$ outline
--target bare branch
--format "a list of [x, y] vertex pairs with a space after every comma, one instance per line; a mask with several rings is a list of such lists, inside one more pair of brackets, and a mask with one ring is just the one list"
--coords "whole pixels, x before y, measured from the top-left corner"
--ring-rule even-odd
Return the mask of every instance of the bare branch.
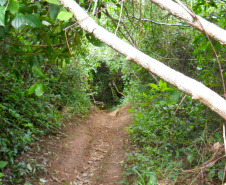
[[145, 21], [160, 25], [171, 26], [177, 26], [190, 27], [189, 25], [181, 24], [176, 24], [162, 23], [154, 21], [150, 19], [142, 18], [140, 19], [136, 17], [132, 17], [137, 20]]

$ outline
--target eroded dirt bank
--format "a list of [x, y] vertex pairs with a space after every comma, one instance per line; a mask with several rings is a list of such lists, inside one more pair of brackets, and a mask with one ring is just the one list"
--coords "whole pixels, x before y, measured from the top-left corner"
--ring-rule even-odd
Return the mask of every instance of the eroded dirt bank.
[[[48, 174], [41, 177], [42, 178], [49, 181], [45, 184], [51, 185], [58, 184], [63, 184], [80, 185], [84, 184], [97, 185], [115, 185], [124, 178], [120, 175], [123, 171], [121, 165], [125, 158], [125, 142], [128, 136], [123, 129], [131, 123], [128, 111], [129, 104], [117, 110], [109, 113], [105, 111], [102, 111], [95, 107], [92, 107], [91, 115], [75, 127], [71, 129], [67, 137], [61, 140], [61, 139], [50, 141], [45, 147], [46, 152], [43, 155], [45, 156], [39, 156], [41, 160], [46, 160], [46, 163]], [[40, 185], [40, 182], [36, 183]]]

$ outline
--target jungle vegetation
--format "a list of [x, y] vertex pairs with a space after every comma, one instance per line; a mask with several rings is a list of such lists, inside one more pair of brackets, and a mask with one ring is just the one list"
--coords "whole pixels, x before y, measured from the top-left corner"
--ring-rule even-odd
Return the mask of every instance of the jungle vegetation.
[[[222, 128], [225, 122], [221, 117], [202, 104], [155, 76], [136, 64], [128, 61], [120, 54], [112, 50], [80, 27], [72, 13], [66, 10], [58, 0], [37, 1], [33, 0], [0, 0], [0, 135], [0, 183], [14, 184], [23, 182], [22, 177], [28, 173], [27, 164], [14, 162], [16, 158], [29, 149], [30, 144], [49, 134], [56, 134], [63, 125], [63, 120], [77, 116], [82, 117], [88, 115], [88, 110], [92, 102], [92, 95], [86, 82], [90, 84], [95, 99], [105, 103], [105, 110], [131, 101], [132, 107], [128, 110], [132, 113], [133, 124], [125, 130], [130, 133], [130, 141], [133, 152], [127, 154], [127, 161], [123, 165], [127, 177], [120, 184], [146, 184], [153, 185], [162, 180], [166, 180], [172, 184], [223, 184], [225, 177], [225, 158]], [[216, 41], [212, 40], [212, 45], [206, 36], [173, 16], [150, 1], [133, 1], [99, 0], [95, 1], [79, 0], [79, 5], [88, 12], [95, 21], [103, 27], [146, 54], [160, 61], [178, 71], [201, 82], [208, 87], [223, 96], [224, 92], [221, 76], [226, 77], [225, 68], [225, 46]], [[222, 0], [183, 0], [196, 14], [225, 29], [226, 25], [226, 2]], [[69, 107], [69, 112], [65, 113], [61, 111], [65, 106]], [[11, 169], [10, 175], [3, 174], [7, 168]], [[221, 66], [221, 71], [217, 59], [219, 58]], [[212, 49], [216, 49], [217, 57]]]

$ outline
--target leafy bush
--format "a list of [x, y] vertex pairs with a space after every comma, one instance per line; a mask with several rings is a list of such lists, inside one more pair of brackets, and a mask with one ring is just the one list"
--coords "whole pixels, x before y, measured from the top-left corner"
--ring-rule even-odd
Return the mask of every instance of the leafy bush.
[[[21, 170], [20, 166], [15, 168], [18, 164], [15, 164], [14, 159], [25, 151], [29, 149], [29, 144], [38, 139], [38, 137], [48, 134], [53, 134], [57, 133], [62, 124], [63, 119], [63, 114], [59, 111], [66, 105], [74, 114], [81, 115], [86, 113], [90, 105], [89, 100], [86, 94], [82, 92], [81, 78], [80, 74], [76, 68], [72, 66], [68, 68], [63, 69], [59, 67], [52, 67], [51, 71], [47, 72], [45, 77], [39, 78], [28, 73], [24, 73], [30, 76], [28, 81], [23, 80], [24, 76], [17, 78], [13, 73], [8, 73], [6, 67], [1, 66], [0, 79], [1, 80], [0, 87], [1, 88], [0, 95], [0, 158], [3, 160], [8, 161], [9, 166], [15, 171], [15, 169]], [[38, 96], [34, 94], [29, 93], [30, 87], [34, 83], [42, 83], [44, 88], [43, 91], [42, 96]], [[20, 176], [16, 176], [12, 179], [20, 179]]]
[[[206, 118], [206, 109], [202, 104], [195, 102], [188, 96], [184, 97], [184, 95], [173, 87], [167, 87], [167, 83], [160, 81], [158, 85], [150, 83], [142, 91], [139, 83], [139, 90], [135, 85], [133, 93], [132, 100], [134, 103], [134, 108], [129, 110], [133, 115], [134, 123], [129, 127], [126, 130], [131, 133], [131, 137], [134, 147], [135, 152], [128, 154], [127, 161], [131, 165], [127, 170], [128, 174], [133, 174], [138, 175], [137, 184], [148, 184], [153, 177], [153, 175], [159, 179], [167, 179], [172, 182], [176, 182], [185, 183], [181, 177], [187, 177], [183, 171], [183, 170], [194, 169], [202, 165], [217, 153], [214, 151], [209, 149], [218, 141], [222, 142], [220, 133], [215, 131], [219, 126], [219, 117], [215, 115], [211, 115], [211, 117]], [[216, 171], [212, 172], [213, 166], [206, 167], [203, 173], [207, 174], [203, 181], [218, 181], [222, 180], [222, 176], [219, 175], [224, 168], [220, 161], [218, 163], [219, 168]], [[208, 175], [210, 177], [213, 172], [215, 174], [209, 179], [207, 179]], [[207, 118], [210, 125], [207, 126]]]

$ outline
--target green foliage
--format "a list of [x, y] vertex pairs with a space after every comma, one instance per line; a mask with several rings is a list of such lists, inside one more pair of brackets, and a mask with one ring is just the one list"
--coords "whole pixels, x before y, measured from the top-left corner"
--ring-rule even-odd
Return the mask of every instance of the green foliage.
[[[66, 44], [64, 29], [75, 23], [73, 14], [64, 9], [59, 0], [34, 1], [0, 0], [0, 40], [1, 44], [0, 59], [0, 118], [0, 154], [1, 160], [8, 161], [8, 165], [15, 171], [9, 180], [11, 184], [20, 183], [23, 174], [33, 173], [38, 164], [31, 163], [27, 164], [23, 163], [15, 164], [14, 159], [29, 148], [29, 144], [37, 140], [40, 135], [56, 133], [60, 126], [63, 115], [59, 112], [65, 105], [76, 114], [84, 114], [89, 106], [87, 97], [82, 92], [87, 91], [87, 87], [82, 83], [81, 75], [74, 66]], [[74, 26], [68, 30], [67, 34], [70, 47], [92, 87], [96, 100], [103, 101], [110, 106], [118, 104], [123, 100], [116, 89], [114, 82], [119, 90], [128, 96], [135, 106], [128, 111], [133, 113], [134, 124], [127, 128], [134, 143], [134, 153], [128, 155], [128, 161], [132, 164], [127, 170], [128, 174], [136, 175], [135, 184], [157, 184], [156, 179], [168, 178], [172, 181], [181, 180], [178, 176], [183, 176], [182, 170], [198, 167], [213, 155], [213, 151], [209, 149], [216, 142], [221, 142], [221, 135], [219, 131], [220, 120], [216, 115], [206, 111], [204, 106], [187, 97], [180, 104], [183, 94], [159, 79], [159, 83], [155, 84], [150, 76], [146, 71], [135, 64], [124, 62], [124, 58], [103, 47], [103, 43], [98, 40], [91, 33], [85, 33], [78, 27]], [[116, 34], [142, 51], [187, 75], [197, 79], [220, 94], [223, 94], [222, 85], [219, 79], [219, 67], [210, 44], [204, 35], [188, 27], [183, 26], [183, 22], [173, 17], [149, 1], [126, 1], [123, 5], [107, 6], [117, 1], [98, 1], [96, 20], [110, 31], [115, 32], [116, 27], [120, 28]], [[221, 1], [193, 0], [192, 5], [193, 10], [198, 14], [222, 27], [226, 26], [225, 11], [225, 3]], [[211, 182], [218, 182], [223, 179], [223, 161], [219, 159], [214, 166], [206, 168], [204, 176]], [[216, 42], [212, 42], [221, 61], [225, 60], [225, 47]], [[93, 12], [94, 2], [91, 6], [89, 1], [83, 0], [79, 4], [89, 12]], [[223, 75], [225, 77], [225, 64], [221, 62]], [[0, 174], [4, 179], [4, 168]], [[168, 26], [176, 23], [182, 26]], [[107, 11], [112, 15], [113, 19], [107, 15]], [[141, 18], [149, 20], [144, 22]], [[122, 12], [123, 18], [119, 17]], [[109, 7], [106, 12], [105, 7]]]
[[92, 34], [86, 34], [86, 38], [95, 46], [102, 47], [100, 46], [104, 46], [104, 44], [102, 42], [95, 38], [96, 37]]
[[[0, 161], [0, 170], [4, 168], [8, 163], [9, 162], [4, 161]], [[0, 179], [1, 181], [1, 179], [4, 175], [4, 174], [0, 172]], [[1, 185], [2, 184], [0, 181], [0, 184]]]
[[[173, 87], [167, 87], [166, 82], [159, 81], [159, 84], [149, 83], [145, 86], [136, 83], [133, 87], [131, 100], [134, 104], [134, 108], [129, 110], [133, 115], [134, 123], [125, 130], [131, 134], [131, 138], [134, 144], [134, 151], [132, 154], [128, 154], [127, 162], [131, 164], [129, 169], [127, 169], [127, 174], [134, 174], [138, 175], [137, 184], [148, 184], [152, 176], [149, 177], [148, 174], [155, 173], [159, 180], [167, 177], [172, 182], [181, 180], [184, 175], [183, 173], [183, 169], [193, 169], [202, 164], [206, 161], [213, 155], [213, 151], [209, 151], [209, 149], [214, 143], [218, 141], [222, 142], [222, 139], [218, 137], [219, 133], [212, 134], [218, 127], [216, 123], [218, 123], [218, 118], [216, 115], [207, 119], [212, 119], [207, 123], [211, 124], [210, 129], [207, 129], [206, 116], [206, 111], [203, 105], [197, 102], [193, 102], [191, 98], [187, 97], [179, 107], [183, 94]], [[206, 173], [213, 176], [211, 180], [218, 181], [221, 179], [216, 179], [217, 174], [211, 172], [211, 166]], [[204, 147], [201, 156], [198, 148], [204, 144], [208, 147]], [[220, 165], [218, 172], [224, 169], [224, 165]]]
[[[21, 171], [21, 165], [16, 164], [14, 161], [15, 158], [25, 151], [29, 150], [29, 144], [33, 142], [43, 135], [48, 134], [52, 134], [57, 133], [62, 123], [63, 114], [58, 112], [62, 107], [66, 106], [76, 114], [81, 115], [86, 113], [89, 106], [89, 101], [87, 96], [81, 92], [80, 78], [80, 74], [76, 68], [72, 66], [69, 68], [63, 69], [59, 67], [52, 66], [50, 71], [47, 72], [45, 78], [41, 79], [42, 83], [38, 83], [29, 87], [35, 79], [31, 74], [30, 76], [28, 72], [24, 71], [24, 75], [20, 78], [13, 74], [7, 72], [7, 68], [1, 65], [0, 79], [1, 83], [0, 86], [1, 90], [0, 95], [0, 117], [2, 118], [0, 122], [0, 153], [1, 159], [7, 160], [11, 168], [17, 176], [12, 176], [10, 181], [15, 183], [22, 178], [21, 177], [27, 173]], [[29, 80], [26, 81], [22, 80], [25, 78]], [[35, 91], [35, 95], [31, 93]], [[20, 170], [15, 172], [16, 169]]]
[[107, 62], [103, 62], [99, 61], [99, 65], [96, 69], [92, 69], [89, 74], [90, 74], [90, 77], [89, 77], [92, 90], [93, 90], [95, 96], [95, 100], [104, 102], [104, 109], [109, 108], [120, 103], [120, 99], [122, 96], [121, 94], [117, 92], [116, 88], [116, 86], [118, 90], [122, 92], [124, 87], [122, 78], [121, 77], [122, 74], [120, 70], [117, 70], [113, 71], [112, 68], [107, 66]]

